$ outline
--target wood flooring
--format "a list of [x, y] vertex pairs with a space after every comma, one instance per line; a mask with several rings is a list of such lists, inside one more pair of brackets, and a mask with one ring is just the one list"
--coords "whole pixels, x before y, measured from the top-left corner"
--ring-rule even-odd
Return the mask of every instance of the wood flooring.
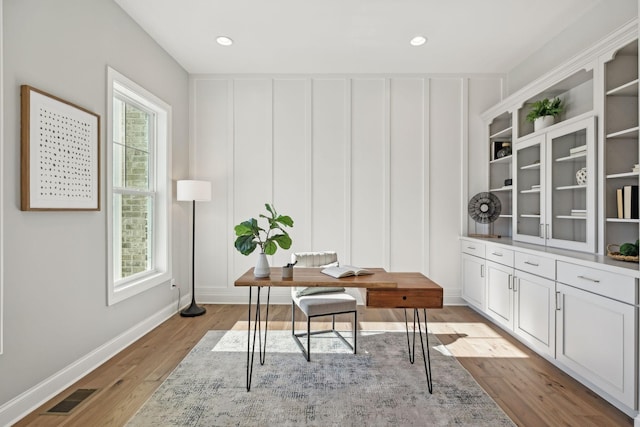
[[[451, 306], [428, 312], [429, 327], [450, 350], [486, 391], [519, 426], [633, 426], [633, 420], [517, 341], [508, 334], [467, 307]], [[205, 305], [207, 311], [202, 317], [184, 318], [177, 314], [20, 421], [16, 426], [122, 426], [143, 404], [208, 330], [247, 330], [247, 305]], [[369, 309], [359, 306], [358, 317], [360, 330], [404, 330], [404, 311], [397, 309]], [[98, 389], [89, 398], [65, 416], [44, 413], [79, 388]], [[269, 308], [269, 330], [290, 330], [291, 307], [287, 305], [275, 305]], [[349, 316], [336, 322], [344, 321], [344, 329], [350, 331]], [[297, 319], [303, 319], [302, 315], [295, 314]]]

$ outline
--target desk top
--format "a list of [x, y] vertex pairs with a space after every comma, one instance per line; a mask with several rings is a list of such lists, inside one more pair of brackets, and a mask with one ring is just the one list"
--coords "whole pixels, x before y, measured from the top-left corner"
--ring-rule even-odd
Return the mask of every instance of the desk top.
[[366, 268], [374, 273], [370, 275], [353, 276], [337, 279], [322, 273], [319, 268], [306, 268], [298, 267], [294, 268], [293, 278], [289, 279], [283, 279], [282, 274], [281, 267], [271, 267], [271, 273], [269, 278], [255, 278], [253, 272], [253, 268], [250, 269], [234, 282], [234, 286], [238, 287], [245, 286], [295, 287], [335, 287], [368, 288], [397, 288], [397, 278], [393, 277], [395, 273], [389, 273], [381, 268]]

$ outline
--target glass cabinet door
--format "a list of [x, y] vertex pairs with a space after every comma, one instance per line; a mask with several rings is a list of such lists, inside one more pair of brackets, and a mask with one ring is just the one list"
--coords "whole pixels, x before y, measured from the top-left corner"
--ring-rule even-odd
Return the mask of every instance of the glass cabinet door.
[[544, 244], [544, 209], [545, 181], [544, 167], [545, 137], [543, 135], [518, 142], [515, 148], [515, 181], [515, 188], [516, 194], [514, 205], [515, 216], [514, 221], [514, 239], [539, 244]]
[[547, 179], [548, 183], [547, 204], [547, 218], [544, 231], [549, 245], [578, 250], [595, 251], [595, 187], [594, 182], [596, 178], [594, 141], [595, 119], [590, 118], [555, 130], [547, 134]]

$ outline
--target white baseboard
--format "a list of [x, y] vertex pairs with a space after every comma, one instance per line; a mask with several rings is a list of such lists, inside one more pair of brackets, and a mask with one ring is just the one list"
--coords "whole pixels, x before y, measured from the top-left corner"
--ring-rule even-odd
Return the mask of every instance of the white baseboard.
[[[176, 301], [151, 316], [79, 359], [33, 387], [0, 406], [0, 426], [12, 425], [89, 373], [176, 313], [177, 309]], [[191, 299], [181, 298], [181, 307], [188, 303]]]

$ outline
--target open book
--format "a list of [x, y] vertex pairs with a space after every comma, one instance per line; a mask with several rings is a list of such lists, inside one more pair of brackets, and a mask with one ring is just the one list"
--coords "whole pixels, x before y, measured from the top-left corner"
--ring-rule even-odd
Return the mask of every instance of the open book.
[[355, 266], [344, 265], [346, 266], [335, 266], [324, 268], [321, 272], [330, 276], [337, 278], [341, 278], [350, 276], [369, 275], [374, 273], [363, 268], [353, 267]]

